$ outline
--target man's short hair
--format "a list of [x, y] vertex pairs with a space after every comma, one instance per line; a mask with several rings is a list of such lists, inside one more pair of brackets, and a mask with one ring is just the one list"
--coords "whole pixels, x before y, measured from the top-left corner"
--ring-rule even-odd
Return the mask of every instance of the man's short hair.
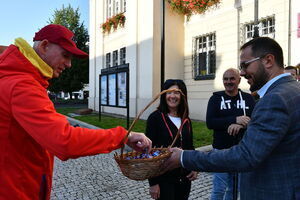
[[271, 54], [275, 57], [275, 61], [279, 67], [284, 68], [283, 60], [283, 53], [282, 49], [278, 43], [275, 40], [268, 37], [258, 37], [249, 41], [243, 45], [240, 49], [240, 50], [244, 50], [245, 48], [250, 46], [252, 51], [252, 56], [256, 57], [260, 56], [264, 56], [268, 54]]
[[223, 76], [226, 72], [231, 71], [233, 71], [235, 73], [239, 76], [240, 76], [240, 71], [238, 69], [234, 68], [229, 68], [225, 70], [223, 74]]

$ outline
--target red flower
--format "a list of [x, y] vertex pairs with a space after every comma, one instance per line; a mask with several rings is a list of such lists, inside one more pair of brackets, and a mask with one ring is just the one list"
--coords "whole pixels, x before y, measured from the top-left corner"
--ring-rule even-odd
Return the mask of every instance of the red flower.
[[213, 6], [217, 6], [220, 2], [222, 0], [165, 0], [168, 2], [171, 9], [172, 10], [177, 13], [185, 15], [189, 18], [192, 14], [200, 14], [204, 13], [210, 8]]
[[110, 33], [112, 27], [115, 30], [119, 27], [117, 26], [124, 27], [125, 22], [126, 18], [124, 14], [125, 13], [120, 13], [112, 17], [107, 19], [106, 22], [101, 25], [101, 26], [103, 33]]

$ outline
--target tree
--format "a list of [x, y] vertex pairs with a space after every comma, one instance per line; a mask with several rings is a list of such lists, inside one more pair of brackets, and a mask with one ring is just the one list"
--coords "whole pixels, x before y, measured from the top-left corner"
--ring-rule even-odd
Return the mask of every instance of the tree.
[[[70, 94], [70, 98], [72, 99], [72, 92], [80, 90], [84, 87], [84, 84], [88, 83], [89, 73], [89, 63], [88, 59], [83, 59], [73, 58], [72, 63], [72, 67], [67, 69], [57, 78], [50, 80], [50, 85], [48, 89], [49, 90], [56, 93], [62, 91]], [[65, 8], [63, 4], [62, 9], [54, 11], [53, 19], [48, 22], [51, 24], [59, 24], [64, 26], [71, 30], [74, 34], [74, 40], [78, 48], [88, 53], [88, 41], [89, 39], [88, 32], [83, 23], [84, 22], [80, 23], [80, 19], [79, 8], [74, 10], [69, 3], [69, 6]]]

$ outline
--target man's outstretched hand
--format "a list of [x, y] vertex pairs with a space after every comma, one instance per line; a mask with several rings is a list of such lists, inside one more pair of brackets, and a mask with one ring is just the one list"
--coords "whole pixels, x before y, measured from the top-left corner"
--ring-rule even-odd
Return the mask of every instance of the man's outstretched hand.
[[172, 152], [170, 157], [164, 162], [162, 168], [164, 172], [165, 170], [165, 172], [173, 169], [181, 167], [180, 159], [182, 151], [182, 149], [176, 148], [170, 148], [171, 153]]
[[135, 150], [139, 152], [142, 152], [147, 151], [148, 154], [151, 150], [152, 146], [152, 141], [142, 133], [132, 132], [131, 132], [128, 137], [127, 144], [129, 146]]

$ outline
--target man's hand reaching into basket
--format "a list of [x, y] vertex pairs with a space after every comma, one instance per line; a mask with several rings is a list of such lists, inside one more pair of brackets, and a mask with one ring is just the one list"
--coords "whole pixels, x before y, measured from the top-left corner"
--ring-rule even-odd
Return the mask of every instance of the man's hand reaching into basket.
[[149, 153], [151, 151], [152, 145], [152, 141], [142, 133], [135, 132], [131, 132], [128, 137], [127, 144], [129, 146], [135, 150], [139, 152], [144, 152]]

